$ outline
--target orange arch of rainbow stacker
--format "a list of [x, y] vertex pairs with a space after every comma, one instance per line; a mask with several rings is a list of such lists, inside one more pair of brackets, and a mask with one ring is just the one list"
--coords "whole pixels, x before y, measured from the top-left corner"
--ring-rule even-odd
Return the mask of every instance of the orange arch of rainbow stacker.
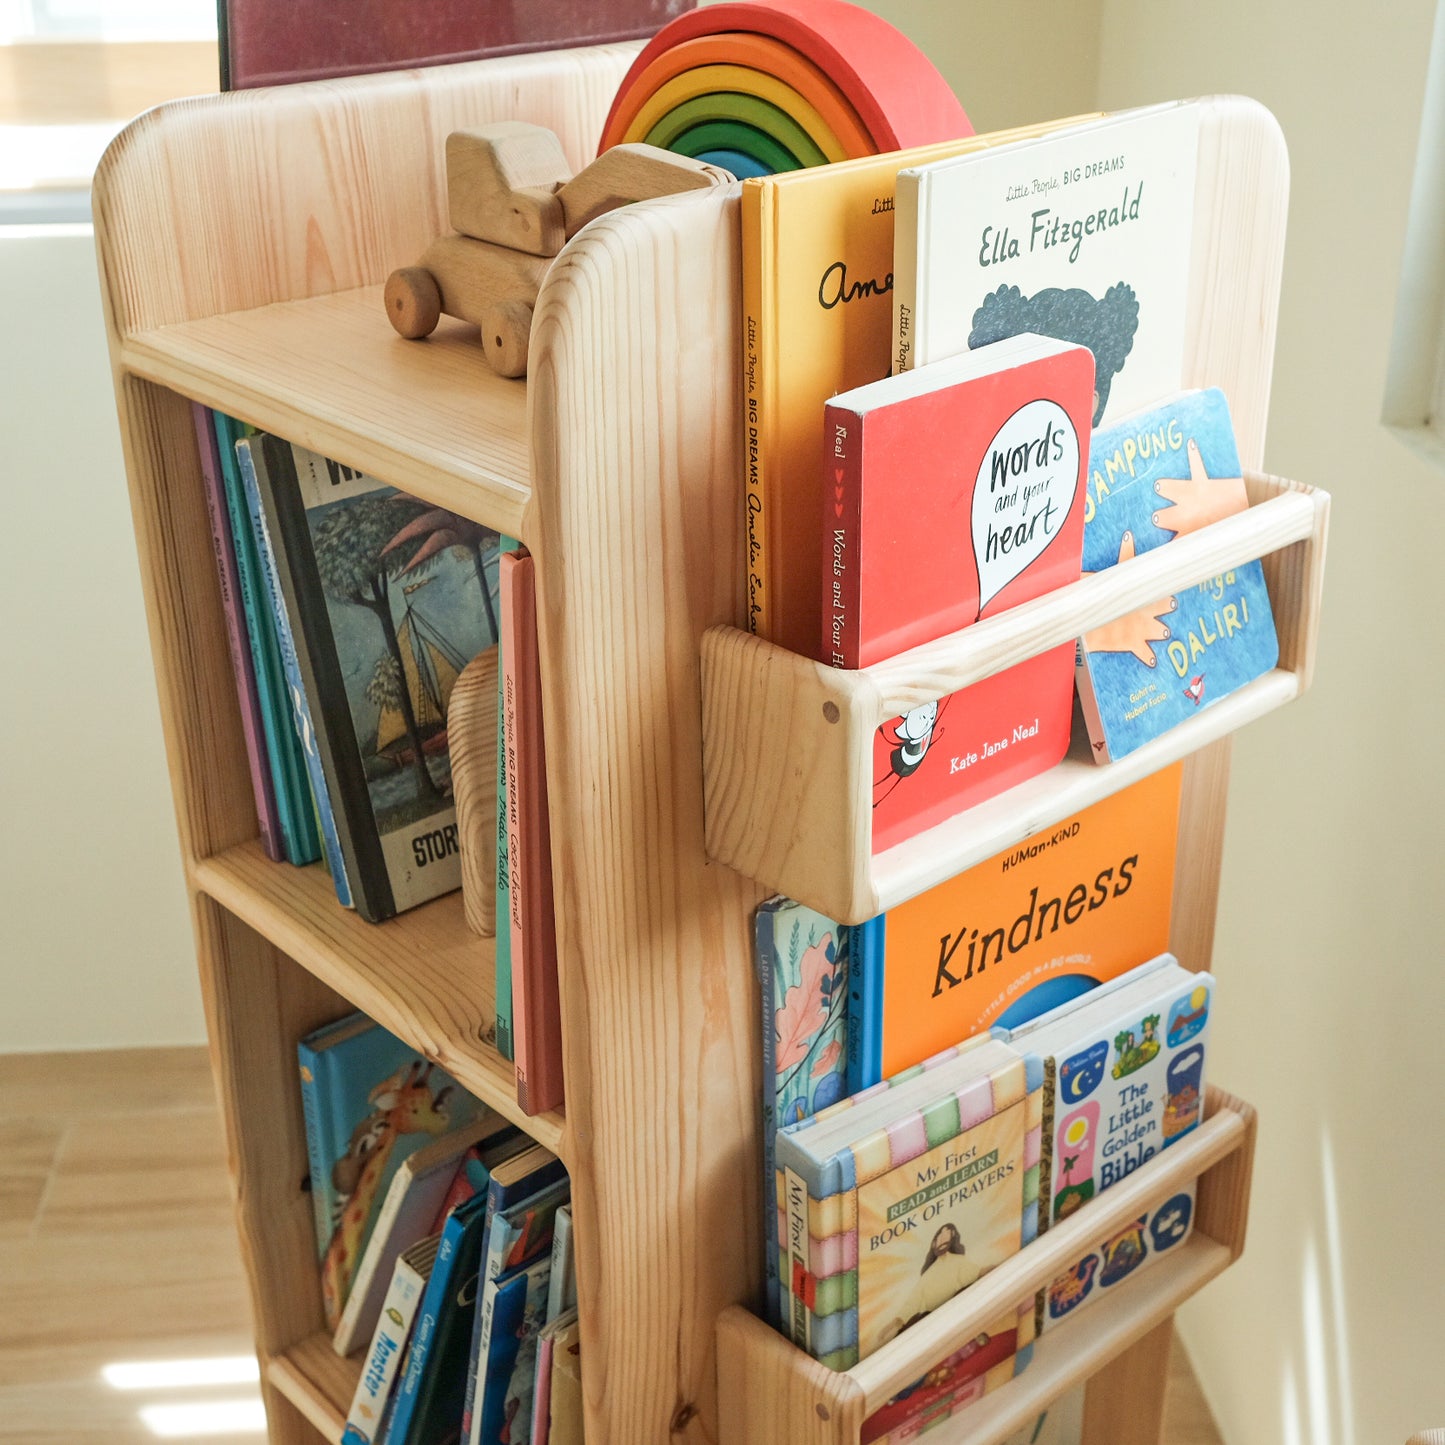
[[912, 41], [879, 16], [845, 0], [724, 0], [682, 13], [659, 31], [638, 55], [619, 88], [603, 130], [598, 151], [648, 133], [651, 127], [637, 128], [635, 119], [655, 94], [696, 68], [727, 67], [769, 77], [785, 86], [826, 125], [843, 156], [868, 155], [972, 135], [966, 113], [937, 70]]
[[850, 102], [833, 82], [791, 47], [769, 37], [743, 32], [725, 32], [684, 41], [655, 57], [622, 96], [609, 122], [602, 148], [621, 142], [643, 141], [673, 107], [711, 91], [731, 90], [749, 94], [779, 107], [800, 126], [830, 161], [873, 155], [877, 149]]

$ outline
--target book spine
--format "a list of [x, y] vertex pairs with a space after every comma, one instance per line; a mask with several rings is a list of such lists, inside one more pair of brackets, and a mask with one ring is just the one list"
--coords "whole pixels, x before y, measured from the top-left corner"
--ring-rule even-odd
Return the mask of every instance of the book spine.
[[298, 1065], [307, 1148], [311, 1200], [318, 1258], [324, 1256], [329, 1243], [331, 1228], [327, 1205], [329, 1182], [327, 1175], [328, 1166], [322, 1133], [319, 1071], [321, 1067], [320, 1056], [302, 1043], [298, 1048]]
[[810, 1268], [810, 1240], [808, 1222], [808, 1198], [806, 1186], [797, 1174], [788, 1168], [784, 1173], [787, 1214], [789, 1334], [795, 1344], [811, 1354], [812, 1342], [812, 1312], [808, 1298], [807, 1282]]
[[551, 1373], [554, 1348], [554, 1336], [544, 1334], [539, 1340], [536, 1359], [536, 1373], [533, 1391], [531, 1445], [546, 1445], [550, 1434], [549, 1420], [551, 1389]]
[[542, 706], [533, 560], [521, 552], [503, 559], [503, 625], [506, 636], [503, 666], [507, 721], [509, 862], [513, 976], [514, 1050], [518, 1104], [529, 1116], [560, 1107], [563, 1099], [560, 1016], [546, 782], [545, 733]]
[[882, 1081], [883, 1008], [882, 1003], [886, 940], [886, 914], [850, 929], [848, 985], [849, 991], [847, 1054], [845, 1086], [851, 1096]]
[[[555, 1216], [546, 1318], [546, 1322], [550, 1323], [575, 1305], [572, 1221], [570, 1207], [562, 1205]], [[774, 1227], [773, 1269], [776, 1283], [776, 1228]]]
[[763, 1090], [762, 1096], [763, 1175], [760, 1204], [765, 1248], [765, 1275], [767, 1302], [771, 1322], [778, 1328], [783, 1328], [780, 1281], [780, 1254], [776, 1197], [776, 1148], [777, 1102], [775, 1005], [775, 916], [771, 909], [759, 908], [755, 924], [755, 957], [760, 987]]
[[368, 1441], [373, 1438], [400, 1371], [403, 1356], [426, 1280], [406, 1261], [398, 1259], [348, 1413], [345, 1437]]
[[486, 1388], [487, 1362], [490, 1349], [497, 1294], [496, 1283], [489, 1283], [479, 1288], [474, 1339], [469, 1365], [468, 1387], [470, 1398], [470, 1417], [464, 1431], [466, 1445], [481, 1445], [483, 1407]]
[[1090, 747], [1090, 755], [1095, 763], [1102, 764], [1111, 761], [1108, 739], [1091, 671], [1086, 639], [1078, 638], [1075, 645], [1075, 672], [1076, 692]]
[[836, 668], [857, 669], [860, 656], [860, 576], [859, 553], [863, 475], [864, 420], [858, 413], [830, 404], [825, 406], [824, 454], [825, 458], [822, 624], [821, 658]]
[[765, 428], [772, 414], [765, 393], [767, 365], [763, 348], [766, 276], [763, 236], [770, 204], [765, 186], [752, 181], [744, 181], [740, 206], [742, 246], [742, 288], [745, 368], [744, 383], [743, 451], [745, 471], [745, 508], [744, 527], [747, 573], [746, 622], [748, 631], [767, 638], [771, 631], [771, 591], [767, 578], [768, 554], [768, 529], [764, 478]]
[[312, 863], [319, 855], [319, 840], [314, 851], [306, 850], [302, 815], [304, 781], [299, 764], [293, 767], [293, 754], [300, 750], [291, 723], [273, 620], [263, 600], [264, 594], [254, 537], [251, 530], [234, 445], [241, 435], [240, 425], [222, 412], [214, 412], [218, 456], [237, 563], [238, 581], [255, 676], [283, 846], [287, 859], [294, 864]]
[[222, 605], [261, 840], [266, 854], [273, 861], [284, 861], [285, 854], [270, 767], [264, 740], [264, 727], [242, 609], [234, 540], [227, 512], [213, 419], [208, 409], [198, 403], [191, 404], [199, 451], [206, 503], [213, 539]]
[[408, 1349], [405, 1369], [395, 1387], [393, 1404], [383, 1445], [401, 1445], [405, 1441], [421, 1398], [421, 1387], [441, 1311], [448, 1296], [462, 1234], [462, 1223], [453, 1216], [444, 1229], [430, 1278], [420, 1300], [413, 1338]]
[[291, 445], [273, 436], [264, 435], [256, 469], [284, 602], [290, 616], [296, 621], [295, 650], [304, 693], [315, 702], [322, 725], [315, 733], [354, 907], [369, 922], [380, 922], [397, 911], [371, 808], [368, 782], [352, 733], [350, 707], [333, 636]]
[[301, 745], [314, 804], [314, 814], [338, 901], [346, 908], [353, 904], [327, 783], [320, 757], [309, 697], [304, 687], [289, 613], [280, 585], [274, 546], [261, 498], [251, 440], [238, 442], [236, 452], [251, 522], [275, 626], [279, 650], [292, 711], [294, 726]]
[[[507, 735], [505, 729], [505, 718], [503, 669], [505, 654], [502, 631], [499, 627], [497, 642], [498, 654], [497, 862], [496, 889], [495, 984], [496, 1044], [498, 1053], [509, 1062], [514, 1060], [514, 1031], [510, 911], [510, 865], [507, 816]], [[515, 539], [503, 536], [499, 544], [499, 556], [518, 551], [521, 544]]]
[[920, 353], [918, 331], [920, 320], [917, 305], [920, 176], [903, 169], [897, 174], [894, 198], [893, 309], [891, 372], [897, 374], [916, 367]]

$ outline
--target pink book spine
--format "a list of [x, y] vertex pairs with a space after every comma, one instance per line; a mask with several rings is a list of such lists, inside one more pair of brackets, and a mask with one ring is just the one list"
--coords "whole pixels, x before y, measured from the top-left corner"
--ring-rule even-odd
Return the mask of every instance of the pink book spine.
[[548, 1445], [550, 1434], [550, 1415], [551, 1371], [554, 1341], [552, 1336], [543, 1334], [538, 1343], [536, 1376], [535, 1381], [532, 1420], [531, 1445]]
[[222, 489], [216, 440], [209, 411], [199, 403], [192, 403], [193, 414], [224, 615], [262, 844], [270, 860], [284, 861], [277, 808], [265, 748], [259, 700], [240, 601], [240, 587], [226, 501]]

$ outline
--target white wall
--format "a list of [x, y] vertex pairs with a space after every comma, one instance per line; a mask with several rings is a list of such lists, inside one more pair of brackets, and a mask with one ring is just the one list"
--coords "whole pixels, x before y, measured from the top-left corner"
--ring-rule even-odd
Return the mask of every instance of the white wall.
[[107, 357], [93, 244], [87, 227], [0, 230], [0, 418], [6, 512], [0, 543], [0, 700], [0, 910], [0, 1053], [203, 1042], [204, 1032]]
[[1215, 965], [1221, 984], [1214, 1077], [1258, 1106], [1261, 1116], [1248, 1250], [1241, 1263], [1185, 1310], [1185, 1336], [1230, 1445], [1400, 1445], [1413, 1430], [1445, 1424], [1445, 1237], [1434, 1224], [1445, 1177], [1437, 1109], [1441, 1018], [1445, 1018], [1445, 888], [1438, 837], [1445, 810], [1445, 674], [1436, 629], [1445, 533], [1445, 479], [1378, 425], [1435, 0], [1401, 0], [1371, 7], [1264, 0], [1104, 0], [1099, 100], [1108, 109], [1180, 95], [1238, 91], [1261, 99], [1279, 118], [1292, 155], [1292, 199], [1267, 454], [1268, 469], [1326, 486], [1334, 497], [1323, 641], [1313, 693], [1243, 733], [1236, 744]]

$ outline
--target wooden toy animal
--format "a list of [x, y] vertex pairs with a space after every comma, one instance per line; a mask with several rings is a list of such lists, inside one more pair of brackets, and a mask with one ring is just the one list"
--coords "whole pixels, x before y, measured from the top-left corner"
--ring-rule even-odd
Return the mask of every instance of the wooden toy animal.
[[566, 241], [597, 216], [630, 202], [732, 182], [732, 175], [715, 167], [644, 144], [616, 145], [573, 176], [555, 134], [545, 128], [520, 122], [500, 122], [447, 136], [446, 169], [450, 221], [456, 233], [434, 240], [416, 265], [392, 272], [383, 295], [390, 322], [402, 337], [418, 340], [432, 333], [442, 313], [478, 324], [488, 364], [501, 376], [525, 376], [533, 306], [547, 269]]

